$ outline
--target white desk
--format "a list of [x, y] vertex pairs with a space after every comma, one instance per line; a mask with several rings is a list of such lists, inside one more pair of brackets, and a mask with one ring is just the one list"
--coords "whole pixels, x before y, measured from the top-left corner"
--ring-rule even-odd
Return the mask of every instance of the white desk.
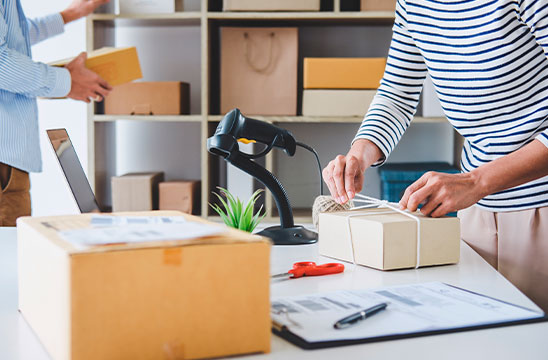
[[[548, 359], [548, 322], [517, 326], [393, 341], [308, 351], [303, 350], [273, 335], [271, 353], [243, 357], [250, 360], [284, 359], [381, 359], [385, 360], [430, 359], [457, 359], [461, 360], [478, 359]], [[478, 256], [473, 250], [463, 244], [461, 251], [461, 263], [458, 265], [411, 270], [384, 272], [348, 264], [344, 274], [272, 282], [272, 295], [302, 294], [343, 289], [356, 289], [417, 282], [442, 281], [534, 309], [536, 306]], [[33, 333], [17, 310], [16, 255], [16, 229], [0, 229], [0, 360], [40, 360], [49, 358]], [[274, 247], [272, 255], [272, 273], [285, 272], [297, 261], [310, 260], [324, 262], [333, 260], [318, 257], [316, 245], [292, 247]]]

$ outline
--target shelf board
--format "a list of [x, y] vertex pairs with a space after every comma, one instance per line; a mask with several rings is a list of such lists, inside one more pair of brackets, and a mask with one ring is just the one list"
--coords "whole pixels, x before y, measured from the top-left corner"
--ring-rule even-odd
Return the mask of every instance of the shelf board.
[[201, 122], [203, 118], [201, 115], [94, 115], [93, 118], [94, 122], [112, 122], [120, 120], [137, 121], [166, 122]]
[[[361, 123], [364, 118], [360, 116], [354, 117], [334, 117], [328, 116], [324, 117], [320, 116], [249, 116], [255, 119], [275, 123]], [[412, 123], [445, 123], [447, 120], [441, 117], [415, 117]], [[221, 120], [223, 116], [219, 115], [208, 115], [208, 121], [213, 122], [217, 122]]]
[[166, 20], [189, 19], [200, 19], [203, 13], [196, 11], [190, 12], [182, 12], [167, 13], [149, 14], [119, 14], [121, 15], [113, 14], [94, 14], [90, 15], [91, 20], [96, 21], [108, 21], [120, 19], [129, 20], [161, 20], [166, 19]]
[[[320, 11], [316, 12], [209, 12], [205, 15], [208, 19], [223, 20], [390, 20], [394, 20], [394, 12], [386, 11], [343, 12]], [[157, 20], [198, 19], [202, 19], [202, 13], [197, 11], [150, 14], [94, 14], [90, 15], [90, 19], [94, 21], [110, 21], [119, 19], [130, 20]]]
[[236, 19], [237, 20], [253, 20], [257, 19], [262, 20], [394, 20], [394, 12], [386, 11], [346, 12], [316, 11], [318, 12], [208, 12], [207, 18], [211, 19], [224, 20]]

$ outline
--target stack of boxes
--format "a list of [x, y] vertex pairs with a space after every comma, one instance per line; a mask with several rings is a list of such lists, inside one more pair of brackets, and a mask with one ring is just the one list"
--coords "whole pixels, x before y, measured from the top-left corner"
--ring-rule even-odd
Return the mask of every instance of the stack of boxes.
[[386, 58], [304, 58], [303, 105], [302, 112], [303, 116], [364, 116], [375, 95], [383, 75], [386, 64]]

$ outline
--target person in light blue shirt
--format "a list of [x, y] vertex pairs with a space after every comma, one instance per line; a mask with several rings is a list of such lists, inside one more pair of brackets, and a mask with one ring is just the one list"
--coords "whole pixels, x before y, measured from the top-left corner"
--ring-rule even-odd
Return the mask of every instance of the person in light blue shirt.
[[86, 54], [82, 53], [64, 68], [50, 66], [32, 60], [31, 46], [46, 39], [64, 32], [64, 24], [86, 16], [110, 0], [74, 0], [63, 12], [32, 20], [26, 18], [19, 0], [0, 0], [0, 187], [0, 226], [14, 226], [17, 217], [27, 215], [31, 213], [28, 172], [40, 172], [42, 168], [38, 128], [37, 97], [66, 97], [87, 102], [102, 101], [112, 88], [96, 74], [85, 67]]

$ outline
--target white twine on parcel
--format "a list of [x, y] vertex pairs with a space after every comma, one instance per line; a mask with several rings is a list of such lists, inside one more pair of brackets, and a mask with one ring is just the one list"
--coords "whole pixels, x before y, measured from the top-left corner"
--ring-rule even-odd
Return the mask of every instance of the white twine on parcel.
[[394, 211], [411, 218], [417, 222], [417, 231], [416, 262], [415, 270], [420, 266], [421, 241], [420, 220], [418, 216], [414, 215], [408, 211], [402, 210], [385, 200], [381, 200], [368, 196], [360, 194], [356, 194], [356, 197], [352, 200], [356, 203], [362, 203], [366, 205], [355, 206], [349, 210], [354, 210], [370, 208], [386, 208], [392, 210], [392, 211], [375, 212], [366, 214], [362, 213], [356, 214], [351, 214], [346, 217], [347, 223], [347, 231], [352, 251], [352, 260], [354, 265], [356, 265], [355, 253], [354, 248], [354, 243], [351, 231], [350, 218], [354, 217], [363, 216], [387, 214], [393, 213]]

